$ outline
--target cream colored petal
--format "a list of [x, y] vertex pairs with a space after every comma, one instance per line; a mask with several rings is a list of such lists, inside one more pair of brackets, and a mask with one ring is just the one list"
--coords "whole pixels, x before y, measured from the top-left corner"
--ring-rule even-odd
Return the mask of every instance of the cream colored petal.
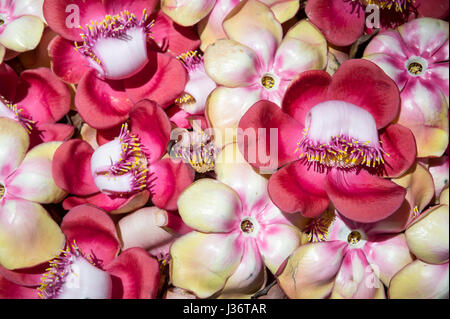
[[144, 206], [148, 201], [150, 197], [150, 193], [147, 191], [143, 191], [139, 193], [133, 196], [134, 197], [123, 206], [118, 209], [111, 211], [110, 214], [122, 214], [131, 212]]
[[256, 0], [249, 0], [241, 3], [234, 8], [223, 22], [223, 28], [230, 39], [232, 39], [253, 49], [258, 56], [262, 64], [263, 68], [269, 67], [272, 63], [276, 51], [282, 39], [282, 27], [269, 7], [262, 3]]
[[7, 186], [8, 192], [13, 195], [27, 200], [45, 204], [60, 202], [68, 193], [57, 186], [53, 180], [52, 171], [52, 164], [53, 156], [56, 150], [63, 142], [47, 142], [37, 146], [27, 153], [23, 161], [14, 174], [7, 179]]
[[206, 72], [217, 84], [229, 87], [237, 87], [250, 85], [256, 81], [259, 65], [258, 57], [252, 49], [235, 41], [226, 39], [222, 39], [217, 41], [209, 46], [206, 50], [204, 56], [204, 64]]
[[320, 70], [326, 67], [328, 58], [327, 55], [328, 51], [326, 39], [320, 31], [312, 24], [306, 20], [302, 20], [295, 25], [288, 31], [280, 45], [275, 56], [274, 69], [275, 73], [286, 79], [292, 79], [300, 73], [309, 70]]
[[171, 277], [173, 285], [194, 292], [199, 298], [206, 298], [216, 293], [223, 288], [227, 280], [235, 270], [239, 264], [243, 253], [242, 248], [236, 240], [237, 234], [206, 234], [193, 231], [175, 241], [171, 248]]
[[449, 264], [447, 263], [440, 265], [427, 264], [420, 260], [416, 260], [404, 268], [394, 276], [389, 287], [388, 294], [391, 299], [447, 299], [449, 296]]
[[408, 228], [405, 233], [408, 245], [412, 253], [418, 258], [428, 263], [439, 264], [448, 262], [449, 256], [449, 209], [447, 205], [442, 205], [428, 209], [419, 219]]
[[3, 201], [0, 207], [0, 264], [7, 269], [14, 269], [31, 267], [42, 263], [55, 257], [63, 247], [65, 242], [65, 237], [58, 226], [41, 205], [24, 200], [18, 199], [16, 200], [8, 199]]
[[[300, 5], [300, 1], [296, 0], [289, 0], [285, 1], [275, 1], [274, 5], [273, 3], [270, 7], [277, 19], [280, 23], [283, 23], [295, 16], [295, 15], [299, 9]], [[264, 2], [266, 1], [261, 1]]]
[[194, 229], [204, 232], [228, 232], [235, 228], [238, 222], [237, 215], [242, 209], [241, 200], [236, 192], [228, 186], [216, 180], [205, 178], [197, 181], [187, 188], [180, 196], [178, 200], [178, 207], [179, 213], [186, 225]]
[[25, 156], [29, 146], [29, 136], [26, 130], [17, 121], [6, 118], [0, 118], [0, 146], [1, 144], [0, 153], [0, 183], [4, 183], [6, 177], [14, 171], [21, 163]]
[[447, 187], [443, 189], [443, 190], [440, 195], [440, 199], [439, 200], [440, 204], [443, 204], [449, 206], [449, 187], [447, 184]]
[[11, 50], [19, 52], [23, 52], [35, 49], [39, 43], [44, 29], [44, 24], [40, 18], [32, 16], [23, 16], [10, 22], [9, 22], [2, 33], [0, 33], [0, 44]]
[[208, 15], [215, 4], [217, 0], [161, 0], [161, 10], [174, 21], [178, 24], [184, 26], [191, 26], [195, 24]]
[[6, 52], [6, 50], [4, 46], [0, 44], [0, 64], [2, 63]]

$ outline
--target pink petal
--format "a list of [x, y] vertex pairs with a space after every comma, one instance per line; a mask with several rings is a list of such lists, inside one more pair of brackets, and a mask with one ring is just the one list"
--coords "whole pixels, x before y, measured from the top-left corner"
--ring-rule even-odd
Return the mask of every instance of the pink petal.
[[112, 275], [113, 284], [112, 299], [151, 299], [155, 298], [158, 290], [160, 275], [158, 262], [153, 258], [144, 250], [140, 248], [131, 248], [124, 251], [115, 259], [104, 268]]
[[122, 11], [127, 10], [135, 14], [139, 18], [141, 17], [144, 9], [146, 9], [147, 13], [149, 14], [154, 10], [158, 3], [158, 0], [119, 0], [121, 1], [113, 0], [105, 0], [103, 1], [106, 12], [111, 15], [118, 14]]
[[290, 84], [284, 96], [282, 103], [282, 107], [283, 111], [295, 118], [301, 125], [305, 125], [305, 118], [311, 108], [318, 104], [327, 100], [326, 93], [331, 82], [331, 76], [327, 73], [323, 71], [315, 71], [306, 71], [297, 76]]
[[339, 169], [333, 169], [328, 173], [325, 188], [330, 199], [338, 211], [346, 217], [354, 221], [366, 223], [375, 222], [386, 218], [395, 212], [402, 204], [406, 194], [406, 189], [397, 185], [389, 180], [373, 175], [363, 170], [357, 172], [353, 171], [343, 171]]
[[41, 281], [42, 274], [45, 273], [45, 269], [48, 268], [48, 262], [44, 262], [43, 264], [38, 265], [34, 267], [26, 268], [21, 269], [9, 270], [5, 268], [0, 265], [0, 277], [2, 276], [9, 281], [18, 285], [26, 287], [32, 287], [39, 286]]
[[18, 83], [18, 77], [14, 71], [9, 65], [5, 63], [1, 63], [0, 66], [0, 95], [7, 99], [9, 102], [13, 102], [15, 98], [17, 85]]
[[38, 292], [36, 288], [29, 288], [18, 285], [9, 281], [1, 276], [0, 277], [0, 299], [39, 299]]
[[389, 154], [389, 156], [383, 156], [386, 163], [384, 167], [386, 170], [387, 176], [393, 177], [397, 177], [403, 174], [408, 168], [412, 166], [416, 159], [417, 151], [415, 140], [411, 131], [407, 128], [398, 124], [391, 124], [381, 131], [380, 138], [383, 150]]
[[33, 120], [43, 124], [46, 123], [53, 123], [59, 120], [69, 112], [71, 103], [71, 96], [68, 88], [65, 83], [58, 79], [58, 78], [49, 68], [40, 68], [32, 70], [27, 70], [21, 73], [20, 77], [21, 83], [17, 90], [17, 96], [15, 102], [19, 104]]
[[325, 185], [326, 173], [316, 172], [312, 166], [309, 170], [301, 161], [296, 161], [282, 168], [270, 177], [268, 188], [270, 197], [274, 204], [282, 210], [289, 213], [300, 212], [303, 216], [310, 217], [315, 217], [319, 215], [328, 207], [329, 201], [327, 194], [324, 189]]
[[[328, 41], [337, 46], [344, 46], [349, 45], [356, 41], [363, 33], [364, 27], [365, 15], [363, 10], [355, 9], [355, 11], [352, 10], [352, 3], [342, 0], [312, 0], [307, 2], [305, 9], [306, 14], [313, 24], [315, 24], [324, 34]], [[356, 4], [357, 9], [360, 4]]]
[[92, 155], [94, 151], [90, 145], [86, 142], [78, 139], [74, 139], [63, 143], [56, 151], [53, 158], [52, 169], [52, 174], [56, 184], [63, 189], [73, 194], [82, 196], [92, 194], [99, 191], [95, 184], [91, 174], [90, 161]]
[[393, 121], [398, 114], [400, 106], [400, 96], [399, 91], [394, 81], [387, 76], [379, 67], [370, 61], [358, 59], [346, 60], [334, 75], [328, 93], [328, 99], [342, 100], [356, 105], [370, 112], [375, 119], [378, 129], [384, 127], [388, 124]]
[[58, 141], [64, 141], [69, 139], [73, 135], [74, 131], [74, 127], [66, 124], [54, 123], [56, 124], [48, 123], [46, 124], [42, 124], [34, 126], [31, 132], [30, 137], [30, 146], [32, 147], [43, 142]]
[[120, 246], [119, 240], [114, 223], [110, 217], [103, 211], [94, 206], [88, 205], [80, 205], [70, 210], [64, 217], [61, 225], [61, 229], [65, 235], [69, 244], [75, 243], [86, 256], [91, 255], [95, 260], [99, 260], [101, 267], [109, 264], [118, 254]]
[[449, 2], [445, 0], [415, 0], [414, 4], [417, 8], [420, 16], [429, 17], [440, 19], [444, 19], [448, 18], [449, 12]]
[[144, 100], [137, 103], [130, 112], [131, 132], [140, 137], [142, 143], [149, 151], [149, 159], [151, 163], [161, 158], [164, 153], [166, 153], [167, 147], [170, 137], [171, 125], [169, 120], [163, 109], [158, 106], [154, 101]]
[[413, 54], [410, 49], [396, 30], [387, 30], [380, 33], [373, 38], [369, 43], [366, 48], [364, 52], [364, 56], [368, 56], [376, 54], [381, 54], [386, 55], [390, 57], [400, 63], [404, 63]]
[[271, 171], [299, 158], [296, 153], [297, 143], [302, 137], [303, 126], [298, 122], [285, 113], [275, 104], [269, 101], [264, 100], [254, 104], [245, 114], [241, 119], [239, 123], [238, 142], [240, 151], [251, 165], [258, 169]]
[[96, 75], [96, 71], [91, 68], [83, 77], [80, 81], [77, 90], [75, 98], [75, 105], [80, 115], [91, 127], [101, 129], [109, 128], [123, 122], [128, 118], [128, 114], [133, 105], [133, 103], [128, 96], [121, 81], [111, 81], [99, 79]]
[[152, 198], [153, 203], [157, 206], [169, 210], [177, 210], [177, 201], [179, 196], [194, 180], [194, 170], [181, 161], [177, 161], [167, 158], [151, 164], [149, 170], [151, 173], [151, 177], [154, 181], [151, 186]]
[[158, 103], [161, 107], [165, 108], [174, 103], [175, 99], [183, 92], [187, 79], [187, 73], [181, 62], [168, 54], [158, 53], [149, 50], [149, 58], [150, 62], [139, 73], [132, 77], [124, 80], [126, 93], [134, 102], [144, 99], [152, 100]]
[[76, 84], [81, 80], [82, 76], [90, 70], [88, 63], [85, 57], [76, 50], [72, 41], [65, 39], [60, 36], [56, 36], [50, 43], [48, 49], [49, 53], [48, 53], [52, 60], [52, 71], [65, 82]]

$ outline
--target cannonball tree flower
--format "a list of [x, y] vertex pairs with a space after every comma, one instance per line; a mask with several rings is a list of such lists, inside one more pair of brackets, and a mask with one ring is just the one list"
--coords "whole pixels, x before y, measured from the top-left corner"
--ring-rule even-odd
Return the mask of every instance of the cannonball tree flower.
[[[406, 190], [385, 177], [398, 177], [412, 165], [416, 157], [415, 139], [410, 130], [403, 126], [390, 123], [398, 116], [400, 101], [399, 92], [394, 82], [374, 63], [359, 59], [353, 59], [344, 62], [332, 77], [324, 71], [309, 71], [301, 73], [290, 85], [284, 97], [281, 109], [271, 101], [261, 101], [254, 104], [242, 118], [239, 124], [239, 146], [247, 161], [259, 170], [277, 171], [270, 177], [268, 189], [272, 201], [283, 211], [292, 213], [299, 212], [307, 217], [315, 217], [321, 214], [331, 202], [341, 214], [349, 219], [360, 222], [373, 222], [386, 218], [397, 210], [405, 198]], [[269, 139], [261, 129], [277, 129], [277, 140]], [[252, 131], [257, 138], [245, 138]], [[279, 152], [271, 152], [275, 142]], [[266, 155], [252, 158], [253, 153]], [[264, 158], [271, 159], [267, 164]]]
[[23, 52], [32, 50], [39, 44], [44, 28], [44, 20], [42, 11], [43, 1], [45, 0], [36, 0], [32, 1], [26, 0], [6, 0], [0, 2], [0, 64], [2, 62], [7, 50], [18, 52]]
[[449, 295], [449, 206], [448, 196], [449, 192], [448, 187], [442, 191], [440, 198], [440, 205], [429, 208], [410, 224], [405, 233], [408, 246], [410, 250], [418, 259], [410, 263], [403, 268], [392, 278], [388, 292], [390, 298], [401, 299], [435, 299], [439, 298], [446, 299]]
[[17, 121], [7, 118], [0, 118], [0, 140], [2, 146], [0, 150], [0, 265], [7, 269], [14, 269], [32, 267], [49, 259], [61, 249], [65, 242], [64, 236], [57, 225], [46, 211], [40, 204], [58, 203], [66, 196], [66, 192], [57, 186], [53, 180], [51, 168], [53, 155], [62, 142], [50, 142], [41, 144], [29, 150], [30, 138], [26, 130]]
[[[51, 42], [49, 49], [54, 72], [66, 82], [78, 84], [75, 99], [75, 105], [83, 120], [94, 128], [107, 129], [124, 122], [134, 104], [143, 99], [153, 99], [163, 107], [170, 106], [183, 90], [186, 82], [186, 72], [180, 62], [176, 60], [175, 55], [196, 48], [199, 43], [193, 31], [177, 28], [173, 25], [171, 20], [161, 15], [151, 14], [157, 4], [157, 0], [119, 1], [44, 0], [44, 14], [50, 27], [60, 35]], [[66, 14], [66, 8], [75, 11]], [[161, 47], [167, 52], [163, 53]]]
[[56, 183], [75, 196], [67, 198], [63, 203], [63, 208], [68, 209], [84, 203], [91, 203], [109, 212], [116, 213], [122, 213], [132, 211], [145, 205], [150, 196], [156, 206], [171, 210], [176, 210], [176, 201], [179, 194], [194, 180], [193, 170], [180, 161], [175, 161], [169, 158], [163, 158], [169, 141], [171, 126], [169, 120], [163, 110], [153, 102], [144, 100], [136, 104], [130, 112], [129, 124], [131, 129], [125, 124], [107, 140], [104, 136], [98, 148], [94, 150], [88, 142], [78, 139], [74, 139], [66, 142], [56, 151], [53, 166], [53, 173]]
[[329, 209], [320, 216], [312, 220], [305, 228], [302, 240], [303, 244], [289, 258], [277, 278], [280, 286], [289, 298], [386, 298], [385, 287], [389, 287], [392, 278], [405, 266], [412, 262], [414, 257], [410, 253], [404, 231], [408, 226], [429, 203], [433, 196], [432, 188], [433, 180], [426, 168], [417, 163], [405, 175], [394, 181], [408, 189], [406, 197], [401, 207], [391, 216], [379, 222], [366, 224], [351, 221], [344, 217], [336, 211]]
[[49, 267], [38, 282], [33, 285], [23, 286], [8, 281], [8, 277], [0, 278], [0, 297], [6, 298], [49, 299], [144, 299], [155, 298], [157, 293], [160, 275], [158, 262], [144, 250], [140, 248], [123, 249], [113, 221], [105, 212], [91, 205], [81, 205], [72, 209], [65, 215], [61, 224], [61, 228], [66, 238], [67, 245], [55, 258], [49, 261]]
[[256, 0], [249, 0], [238, 7], [223, 21], [223, 27], [229, 38], [216, 41], [207, 48], [204, 57], [205, 71], [219, 85], [210, 95], [207, 101], [206, 114], [211, 126], [223, 135], [230, 137], [222, 139], [224, 143], [232, 142], [235, 134], [225, 134], [226, 129], [236, 129], [239, 120], [252, 104], [262, 99], [266, 99], [280, 104], [286, 89], [292, 79], [299, 73], [306, 70], [325, 69], [327, 62], [327, 45], [324, 37], [312, 24], [305, 20], [301, 21], [292, 27], [283, 38], [282, 27], [268, 6]]
[[446, 149], [448, 142], [449, 64], [449, 24], [445, 21], [429, 18], [419, 18], [403, 25], [394, 30], [385, 31], [374, 37], [365, 50], [364, 57], [378, 65], [395, 81], [401, 92], [401, 105], [398, 123], [410, 128], [416, 139], [418, 150], [418, 157], [440, 157]]
[[67, 140], [73, 133], [73, 126], [55, 122], [62, 119], [70, 110], [71, 98], [69, 90], [66, 85], [61, 81], [47, 68], [40, 68], [32, 70], [27, 70], [23, 72], [19, 76], [6, 64], [0, 64], [0, 117], [5, 117], [13, 119], [19, 122], [30, 134], [30, 145], [31, 147], [42, 142]]
[[301, 227], [304, 220], [300, 218], [293, 220], [294, 215], [286, 216], [270, 201], [267, 192], [267, 180], [255, 172], [241, 156], [236, 144], [228, 144], [221, 153], [215, 167], [217, 179], [204, 178], [195, 182], [182, 193], [178, 201], [179, 213], [185, 224], [194, 230], [174, 241], [170, 250], [171, 257], [170, 272], [173, 285], [190, 291], [200, 298], [215, 296], [228, 297], [242, 297], [251, 295], [264, 287], [266, 275], [265, 266], [273, 273], [300, 243], [301, 231], [296, 225]]

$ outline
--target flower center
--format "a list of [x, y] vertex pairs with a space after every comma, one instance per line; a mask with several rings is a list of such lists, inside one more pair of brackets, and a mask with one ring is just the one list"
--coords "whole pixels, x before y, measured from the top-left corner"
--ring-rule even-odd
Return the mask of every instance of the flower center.
[[406, 61], [405, 66], [409, 74], [413, 76], [420, 76], [424, 74], [428, 67], [428, 62], [424, 59], [420, 57], [414, 56], [413, 56]]
[[85, 257], [75, 243], [65, 250], [62, 250], [61, 254], [50, 262], [50, 266], [41, 279], [41, 284], [38, 290], [38, 295], [43, 299], [108, 299], [111, 295], [111, 278], [108, 273], [96, 267], [95, 263], [89, 257]]
[[306, 118], [306, 126], [303, 134], [303, 138], [297, 143], [298, 147], [295, 151], [300, 153], [300, 159], [304, 158], [309, 162], [330, 167], [349, 168], [359, 165], [364, 165], [370, 167], [375, 167], [380, 164], [384, 163], [383, 155], [390, 156], [382, 148], [378, 138], [378, 133], [375, 121], [371, 114], [367, 111], [353, 104], [342, 101], [328, 101], [319, 104], [313, 107], [308, 114]]
[[31, 132], [35, 123], [32, 119], [27, 116], [23, 114], [23, 109], [18, 107], [16, 104], [13, 104], [8, 101], [2, 96], [0, 94], [0, 117], [5, 117], [18, 121], [27, 131], [29, 133]]
[[4, 196], [6, 192], [6, 189], [4, 185], [0, 183], [0, 202], [1, 200]]
[[99, 190], [107, 195], [120, 197], [127, 196], [137, 193], [145, 189], [151, 190], [151, 182], [150, 178], [151, 174], [148, 171], [148, 158], [147, 153], [140, 141], [140, 139], [129, 132], [127, 124], [124, 124], [118, 137], [112, 141], [100, 146], [93, 154], [91, 160], [91, 172], [95, 183]]
[[215, 160], [220, 150], [214, 143], [210, 134], [206, 131], [205, 131], [198, 128], [193, 131], [183, 131], [181, 134], [181, 139], [176, 142], [172, 147], [170, 151], [171, 157], [182, 159], [185, 163], [189, 163], [197, 173], [205, 173], [214, 170], [215, 166]]
[[280, 80], [277, 76], [271, 73], [265, 73], [261, 78], [261, 85], [267, 90], [276, 90], [278, 87]]
[[314, 219], [309, 223], [305, 229], [305, 233], [307, 234], [307, 238], [309, 242], [317, 242], [326, 241], [328, 235], [329, 229], [335, 218], [333, 211], [328, 210], [320, 216]]
[[243, 219], [240, 225], [240, 228], [243, 233], [250, 234], [254, 231], [255, 228], [254, 225], [250, 219]]
[[147, 39], [150, 38], [150, 30], [153, 25], [153, 21], [150, 22], [145, 9], [140, 20], [133, 14], [127, 11], [122, 12], [114, 16], [107, 15], [101, 23], [93, 22], [84, 29], [81, 35], [84, 42], [80, 45], [75, 41], [75, 49], [88, 58], [91, 67], [95, 69], [101, 77], [116, 80], [127, 78], [134, 75], [142, 69], [148, 61], [147, 50]]
[[395, 7], [395, 10], [398, 11], [406, 10], [408, 5], [411, 1], [412, 0], [363, 0], [367, 5], [372, 4], [378, 5], [381, 9], [385, 9], [386, 8], [390, 10], [393, 7]]
[[357, 231], [353, 231], [348, 235], [347, 240], [347, 242], [352, 245], [354, 245], [358, 243], [361, 239], [362, 238], [361, 234]]

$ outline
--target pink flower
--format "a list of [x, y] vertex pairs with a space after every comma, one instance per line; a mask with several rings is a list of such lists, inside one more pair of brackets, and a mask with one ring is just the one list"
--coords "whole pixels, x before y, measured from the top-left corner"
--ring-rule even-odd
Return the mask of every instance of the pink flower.
[[130, 132], [127, 125], [113, 129], [109, 138], [104, 131], [99, 142], [101, 146], [94, 150], [87, 142], [77, 139], [66, 142], [56, 150], [53, 167], [53, 173], [56, 183], [76, 197], [68, 197], [62, 204], [67, 209], [85, 203], [91, 203], [109, 212], [120, 213], [131, 211], [143, 206], [148, 200], [150, 196], [154, 204], [164, 209], [175, 210], [178, 196], [193, 180], [194, 175], [192, 170], [180, 161], [174, 161], [168, 158], [163, 158], [169, 139], [171, 125], [164, 111], [153, 102], [144, 100], [136, 104], [130, 111]]
[[17, 274], [7, 274], [0, 278], [0, 294], [1, 298], [52, 299], [144, 299], [155, 298], [158, 288], [160, 274], [158, 262], [152, 258], [141, 248], [132, 248], [123, 250], [119, 253], [121, 247], [114, 223], [106, 213], [91, 205], [82, 205], [72, 209], [64, 218], [61, 227], [66, 239], [66, 248], [54, 259], [48, 262], [50, 266], [39, 281], [32, 280], [27, 283], [17, 281]]
[[355, 42], [359, 37], [363, 35], [366, 21], [365, 10], [368, 3], [377, 5], [380, 9], [379, 16], [382, 29], [387, 29], [395, 27], [419, 16], [439, 18], [443, 19], [448, 16], [448, 1], [444, 0], [417, 0], [413, 1], [407, 0], [377, 0], [373, 1], [359, 0], [308, 0], [305, 9], [307, 15], [311, 22], [319, 28], [324, 34], [328, 41], [337, 46], [346, 46]]
[[448, 141], [449, 67], [449, 39], [448, 22], [429, 18], [420, 18], [407, 23], [394, 30], [382, 32], [371, 41], [364, 52], [364, 58], [370, 60], [379, 66], [395, 81], [401, 92], [401, 106], [398, 123], [410, 128], [416, 139], [418, 150], [418, 157], [432, 157], [441, 156], [447, 147]]
[[[239, 126], [242, 135], [238, 136], [241, 151], [249, 162], [258, 169], [279, 169], [270, 177], [268, 189], [271, 199], [281, 210], [292, 213], [299, 212], [308, 217], [315, 217], [321, 214], [331, 202], [342, 215], [352, 220], [360, 222], [373, 222], [386, 218], [397, 210], [403, 201], [406, 190], [385, 178], [399, 176], [412, 165], [416, 157], [416, 148], [414, 138], [409, 129], [397, 124], [391, 124], [398, 114], [400, 101], [398, 89], [393, 81], [388, 77], [373, 62], [353, 59], [343, 63], [333, 77], [323, 71], [309, 71], [301, 73], [290, 85], [284, 97], [281, 109], [276, 105], [268, 101], [261, 101], [253, 105], [240, 121]], [[278, 128], [278, 154], [267, 154], [273, 142], [257, 130]], [[278, 163], [277, 167], [269, 166], [258, 158], [252, 160], [252, 154], [261, 154], [270, 159], [270, 163]], [[256, 134], [256, 139], [244, 139], [247, 129]]]
[[13, 119], [21, 123], [30, 134], [31, 147], [42, 142], [67, 140], [73, 133], [73, 126], [62, 124], [56, 122], [63, 118], [69, 112], [71, 100], [70, 93], [66, 85], [61, 81], [47, 68], [40, 68], [32, 70], [27, 70], [21, 73], [19, 77], [16, 74], [7, 64], [0, 65], [0, 117], [5, 117]]
[[288, 219], [270, 200], [267, 193], [267, 180], [253, 171], [240, 154], [236, 144], [230, 144], [224, 148], [216, 165], [217, 180], [206, 178], [198, 180], [183, 192], [178, 201], [179, 212], [185, 224], [195, 230], [174, 241], [171, 247], [171, 278], [174, 286], [191, 291], [201, 298], [205, 298], [219, 294], [223, 297], [238, 297], [248, 296], [263, 288], [265, 281], [265, 265], [275, 274], [281, 264], [300, 243], [300, 231], [295, 225], [301, 224], [301, 219]]
[[26, 0], [5, 0], [0, 2], [0, 65], [8, 51], [5, 50], [11, 50], [10, 57], [15, 55], [19, 52], [23, 52], [33, 50], [38, 44], [41, 38], [44, 28], [42, 9], [43, 0], [36, 0], [32, 1]]
[[413, 299], [447, 299], [449, 295], [449, 231], [448, 227], [449, 223], [449, 190], [448, 187], [441, 192], [439, 205], [430, 208], [419, 216], [408, 228], [405, 233], [407, 243], [410, 251], [418, 258], [404, 267], [392, 278], [388, 292], [390, 298]]
[[[210, 95], [207, 102], [206, 114], [211, 126], [224, 136], [225, 129], [235, 129], [240, 119], [250, 106], [262, 99], [267, 99], [275, 103], [280, 104], [286, 89], [292, 79], [299, 73], [307, 70], [324, 69], [327, 63], [327, 46], [324, 36], [311, 24], [305, 20], [301, 21], [292, 27], [283, 38], [282, 26], [267, 5], [255, 0], [250, 0], [236, 8], [236, 12], [224, 19], [223, 26], [228, 38], [219, 40], [212, 44], [206, 49], [204, 57], [205, 71], [219, 85]], [[224, 139], [223, 143], [233, 142], [231, 139]]]
[[[134, 104], [143, 99], [152, 99], [164, 108], [173, 103], [183, 90], [186, 82], [186, 72], [174, 56], [188, 50], [196, 48], [200, 42], [195, 39], [195, 34], [191, 28], [181, 28], [174, 26], [171, 20], [161, 14], [151, 13], [157, 4], [157, 0], [121, 1], [110, 1], [92, 0], [88, 1], [56, 0], [44, 0], [44, 14], [50, 27], [61, 35], [55, 38], [50, 44], [49, 53], [52, 58], [54, 72], [65, 81], [78, 84], [75, 100], [75, 105], [80, 115], [90, 126], [100, 129], [107, 129], [124, 122]], [[65, 9], [71, 9], [75, 12], [68, 14]], [[82, 26], [81, 31], [78, 24]]]
[[62, 142], [51, 142], [40, 144], [29, 151], [30, 138], [27, 132], [17, 121], [6, 118], [0, 118], [0, 142], [2, 146], [0, 156], [0, 265], [7, 269], [14, 269], [32, 267], [49, 259], [64, 246], [64, 237], [58, 226], [40, 204], [58, 203], [66, 196], [65, 192], [57, 186], [53, 180], [51, 168], [53, 155]]

